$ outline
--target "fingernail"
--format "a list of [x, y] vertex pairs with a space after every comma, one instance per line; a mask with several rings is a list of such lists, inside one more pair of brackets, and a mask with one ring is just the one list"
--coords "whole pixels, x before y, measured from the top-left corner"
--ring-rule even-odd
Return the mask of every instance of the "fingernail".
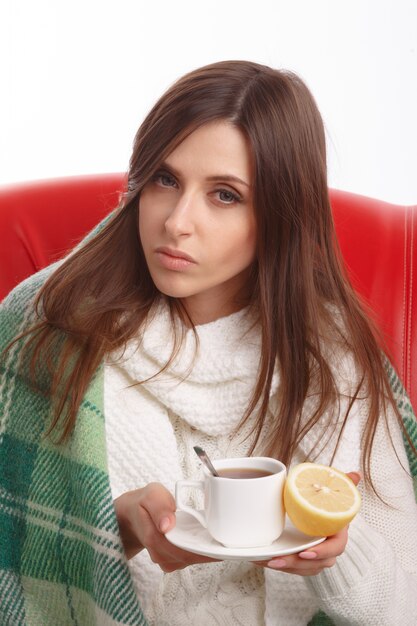
[[315, 559], [317, 556], [317, 554], [313, 552], [310, 552], [306, 551], [298, 554], [299, 557], [305, 559]]
[[286, 565], [286, 561], [282, 559], [275, 559], [277, 560], [273, 560], [269, 561], [267, 565], [270, 567], [275, 568], [275, 569], [282, 568]]
[[170, 519], [167, 517], [165, 517], [161, 520], [160, 525], [160, 530], [163, 534], [164, 533], [169, 529], [170, 525]]

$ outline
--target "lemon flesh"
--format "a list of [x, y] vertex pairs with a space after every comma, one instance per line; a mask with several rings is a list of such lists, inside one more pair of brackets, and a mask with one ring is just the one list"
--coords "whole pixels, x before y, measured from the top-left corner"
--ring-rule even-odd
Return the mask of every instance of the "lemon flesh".
[[359, 510], [361, 502], [359, 491], [348, 476], [335, 468], [312, 463], [303, 463], [296, 466], [289, 471], [284, 490], [284, 506], [289, 517], [296, 528], [307, 535], [316, 536], [329, 536], [338, 532], [352, 520]]

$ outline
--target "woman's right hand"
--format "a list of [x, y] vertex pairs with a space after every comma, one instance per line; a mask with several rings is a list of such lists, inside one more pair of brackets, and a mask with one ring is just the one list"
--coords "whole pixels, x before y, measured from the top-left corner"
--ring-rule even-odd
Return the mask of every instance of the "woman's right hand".
[[165, 537], [165, 533], [174, 527], [176, 522], [175, 513], [176, 508], [175, 501], [171, 493], [159, 483], [151, 483], [143, 488], [124, 493], [115, 500], [114, 504], [121, 537], [127, 558], [130, 559], [143, 549], [147, 549], [153, 562], [158, 564], [164, 572], [172, 572], [196, 563], [213, 562], [213, 559], [185, 551], [172, 545]]

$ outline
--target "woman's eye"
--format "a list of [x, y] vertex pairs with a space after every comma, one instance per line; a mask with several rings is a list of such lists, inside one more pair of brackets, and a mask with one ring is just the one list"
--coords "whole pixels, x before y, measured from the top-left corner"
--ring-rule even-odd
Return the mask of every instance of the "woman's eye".
[[228, 190], [217, 190], [219, 191], [215, 192], [219, 194], [219, 198], [223, 203], [227, 204], [231, 204], [234, 202], [240, 202], [241, 198], [234, 193]]
[[162, 172], [158, 172], [153, 176], [153, 180], [159, 184], [164, 187], [170, 187], [175, 186], [176, 182], [174, 178], [170, 175], [167, 173]]

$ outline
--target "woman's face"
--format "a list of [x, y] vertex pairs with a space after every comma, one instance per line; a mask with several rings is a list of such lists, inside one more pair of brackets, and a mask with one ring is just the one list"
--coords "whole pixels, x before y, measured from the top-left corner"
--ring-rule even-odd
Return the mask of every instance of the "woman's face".
[[148, 267], [156, 287], [164, 294], [181, 299], [195, 323], [206, 323], [239, 309], [247, 296], [249, 288], [249, 269], [255, 258], [256, 225], [252, 197], [252, 159], [248, 141], [240, 130], [225, 121], [215, 121], [202, 126], [187, 137], [167, 158], [141, 193], [139, 208], [139, 233]]

